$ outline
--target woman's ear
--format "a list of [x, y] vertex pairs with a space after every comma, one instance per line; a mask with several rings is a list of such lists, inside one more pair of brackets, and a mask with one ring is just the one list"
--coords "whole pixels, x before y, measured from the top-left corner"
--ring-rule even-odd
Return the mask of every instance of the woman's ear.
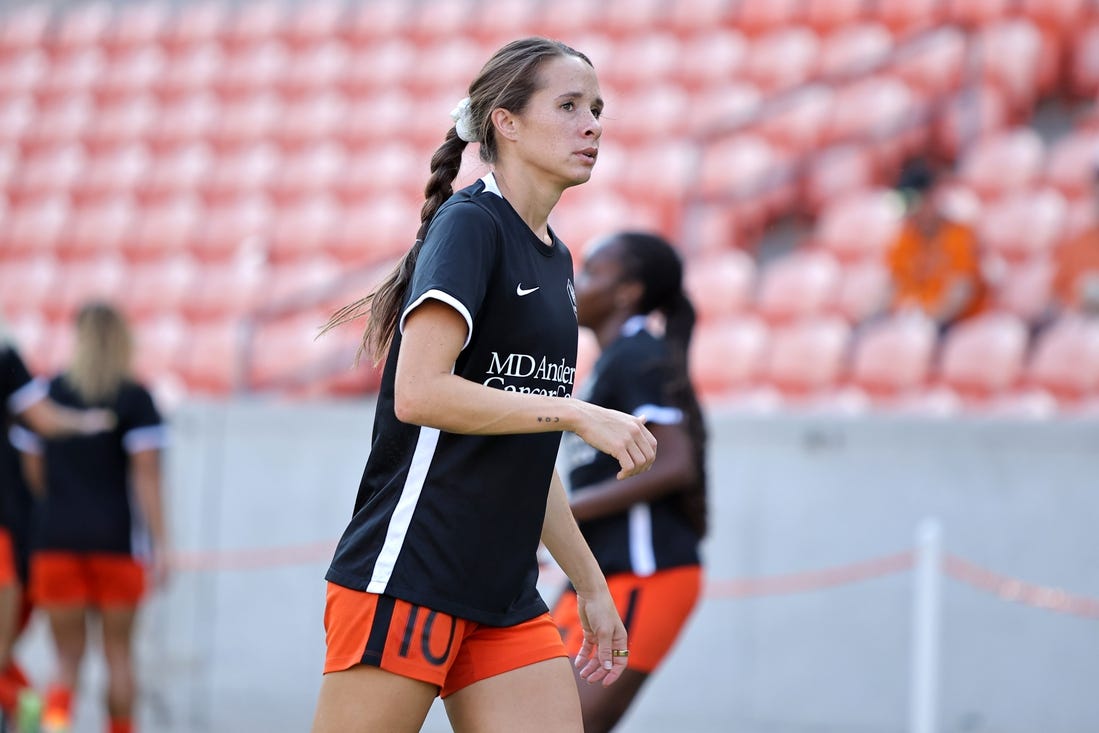
[[509, 110], [499, 107], [492, 111], [490, 118], [497, 136], [513, 141], [517, 140], [517, 129], [515, 116]]
[[621, 283], [616, 287], [615, 300], [615, 304], [619, 309], [632, 310], [636, 310], [640, 303], [644, 292], [642, 283], [638, 281], [627, 281]]

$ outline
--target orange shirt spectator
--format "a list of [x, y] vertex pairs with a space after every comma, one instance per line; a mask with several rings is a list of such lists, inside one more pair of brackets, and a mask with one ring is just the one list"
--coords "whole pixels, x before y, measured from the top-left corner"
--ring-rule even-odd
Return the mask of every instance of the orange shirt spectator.
[[1092, 312], [1099, 312], [1099, 227], [1092, 227], [1074, 239], [1067, 242], [1056, 250], [1056, 268], [1053, 286], [1054, 292], [1062, 307]]
[[919, 308], [943, 327], [981, 312], [987, 306], [987, 290], [982, 275], [976, 238], [972, 228], [937, 216], [932, 224], [921, 226], [918, 218], [909, 218], [888, 254], [888, 262], [893, 278], [892, 310]]

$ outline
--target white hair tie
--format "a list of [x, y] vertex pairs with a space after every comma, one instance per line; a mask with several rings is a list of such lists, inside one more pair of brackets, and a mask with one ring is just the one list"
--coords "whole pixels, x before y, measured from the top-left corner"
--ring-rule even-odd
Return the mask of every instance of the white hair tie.
[[454, 122], [455, 129], [458, 137], [465, 142], [479, 142], [479, 138], [472, 123], [470, 107], [470, 98], [465, 96], [451, 112], [450, 115]]

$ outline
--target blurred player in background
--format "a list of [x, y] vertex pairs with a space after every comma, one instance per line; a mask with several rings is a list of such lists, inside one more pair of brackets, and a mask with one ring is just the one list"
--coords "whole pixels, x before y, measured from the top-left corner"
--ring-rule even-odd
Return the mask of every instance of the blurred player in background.
[[58, 436], [73, 434], [93, 434], [109, 429], [114, 423], [114, 416], [106, 410], [75, 410], [60, 405], [48, 397], [47, 382], [32, 378], [4, 322], [0, 316], [0, 400], [3, 404], [2, 435], [0, 439], [0, 706], [6, 722], [15, 718], [17, 705], [22, 693], [30, 692], [30, 683], [12, 656], [15, 640], [30, 614], [24, 592], [28, 576], [28, 539], [32, 501], [20, 467], [18, 454], [9, 440], [9, 431], [19, 422], [41, 435]]
[[[566, 436], [564, 457], [569, 469], [572, 510], [606, 577], [630, 638], [631, 664], [614, 687], [579, 684], [586, 733], [609, 731], [615, 727], [643, 685], [671, 649], [699, 599], [702, 577], [699, 544], [706, 531], [705, 425], [703, 415], [688, 375], [687, 356], [696, 314], [683, 289], [681, 259], [669, 243], [655, 234], [627, 232], [610, 236], [595, 246], [585, 261], [576, 286], [579, 324], [592, 330], [602, 350], [591, 377], [579, 396], [602, 406], [643, 417], [661, 447], [651, 471], [618, 481], [616, 463], [572, 435]], [[553, 612], [571, 654], [579, 650], [583, 636], [575, 592], [570, 588], [561, 596]], [[656, 314], [662, 323], [662, 335], [653, 332], [651, 315]]]
[[[329, 569], [326, 612], [327, 655], [313, 733], [419, 731], [435, 696], [442, 695], [454, 729], [542, 733], [581, 730], [581, 713], [573, 673], [556, 626], [536, 588], [540, 539], [578, 589], [585, 642], [578, 653], [581, 679], [610, 685], [625, 669], [629, 653], [626, 635], [601, 571], [576, 526], [554, 467], [563, 429], [574, 432], [617, 464], [623, 477], [649, 469], [657, 447], [642, 419], [572, 399], [578, 337], [571, 253], [548, 226], [548, 217], [565, 189], [588, 181], [598, 154], [603, 101], [589, 58], [555, 41], [532, 37], [505, 45], [488, 61], [453, 114], [456, 123], [434, 155], [416, 243], [389, 280], [370, 296], [336, 313], [329, 328], [371, 308], [365, 341], [377, 359], [387, 353], [370, 451], [351, 520]], [[456, 194], [452, 190], [467, 142], [480, 142], [480, 157], [493, 171]]]
[[137, 608], [146, 590], [146, 566], [151, 567], [154, 584], [163, 583], [166, 573], [166, 532], [161, 501], [161, 452], [166, 443], [166, 430], [149, 391], [130, 375], [132, 344], [129, 330], [121, 314], [109, 304], [91, 303], [77, 314], [74, 356], [68, 369], [49, 383], [49, 397], [71, 408], [99, 407], [111, 410], [118, 417], [115, 429], [94, 435], [45, 440], [26, 434], [18, 442], [24, 453], [24, 468], [30, 487], [41, 495], [32, 538], [30, 594], [35, 605], [47, 614], [57, 654], [57, 674], [47, 693], [41, 729], [46, 733], [69, 731], [80, 665], [86, 649], [88, 623], [96, 618], [101, 622], [103, 651], [108, 674], [107, 708], [110, 733], [131, 733], [136, 683], [134, 676], [132, 641]]

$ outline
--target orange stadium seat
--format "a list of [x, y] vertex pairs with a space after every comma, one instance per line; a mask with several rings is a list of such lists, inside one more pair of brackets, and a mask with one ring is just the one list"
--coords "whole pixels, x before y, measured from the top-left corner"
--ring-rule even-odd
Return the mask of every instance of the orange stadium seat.
[[864, 22], [839, 27], [829, 32], [823, 39], [819, 68], [820, 74], [831, 78], [865, 74], [874, 70], [885, 63], [893, 49], [893, 36], [885, 25], [872, 22]]
[[656, 141], [665, 141], [679, 136], [683, 120], [683, 111], [690, 107], [690, 96], [684, 88], [675, 84], [655, 81], [651, 84], [643, 85], [622, 94], [615, 100], [613, 110], [606, 113], [602, 119], [604, 133], [611, 144], [632, 147]]
[[994, 133], [978, 141], [962, 158], [958, 167], [958, 179], [985, 199], [993, 198], [1033, 186], [1040, 178], [1045, 162], [1045, 147], [1039, 134], [1031, 127], [1016, 127]]
[[698, 390], [708, 399], [738, 391], [744, 391], [756, 386], [765, 366], [770, 335], [766, 324], [757, 317], [748, 315], [711, 320], [700, 323], [695, 330], [691, 342], [689, 360], [691, 377]]
[[1027, 328], [1021, 319], [1010, 314], [990, 312], [957, 324], [945, 335], [941, 348], [941, 359], [937, 376], [941, 384], [957, 393], [965, 402], [976, 403], [1002, 395], [1017, 386], [1022, 375], [1028, 340]]
[[[821, 44], [817, 35], [806, 27], [784, 27], [752, 40], [744, 71], [746, 79], [755, 84], [768, 93], [774, 93], [804, 83], [814, 76], [817, 71]], [[768, 0], [769, 4], [778, 4]]]
[[1063, 195], [1050, 188], [1042, 187], [1017, 192], [999, 199], [984, 207], [977, 230], [984, 254], [1003, 257], [1009, 263], [1049, 256], [1055, 246], [1061, 242], [1066, 220], [1067, 208]]
[[891, 76], [868, 76], [839, 88], [835, 97], [833, 108], [824, 133], [826, 141], [868, 140], [878, 146], [883, 158], [894, 159], [902, 157], [906, 133], [914, 118], [918, 119], [920, 107], [918, 98], [901, 79]]
[[938, 338], [936, 325], [930, 320], [914, 313], [890, 316], [867, 326], [857, 337], [853, 349], [850, 379], [851, 385], [865, 393], [874, 402], [886, 405], [895, 400], [913, 396], [926, 385], [930, 376]]
[[740, 250], [727, 250], [699, 256], [692, 256], [686, 261], [685, 278], [685, 288], [693, 303], [700, 321], [718, 320], [748, 310], [753, 302], [756, 279], [756, 265], [750, 255]]
[[136, 221], [121, 246], [122, 254], [131, 261], [156, 260], [189, 252], [193, 246], [203, 219], [204, 210], [200, 201], [195, 195], [182, 192], [144, 204], [138, 213]]
[[716, 84], [702, 88], [692, 94], [692, 119], [686, 121], [687, 132], [704, 140], [715, 136], [723, 131], [730, 131], [742, 127], [756, 116], [763, 107], [764, 99], [762, 92], [755, 86], [747, 83], [736, 81]]
[[799, 250], [767, 264], [762, 271], [755, 305], [756, 311], [770, 322], [781, 323], [824, 313], [833, 303], [838, 291], [842, 272], [834, 257], [827, 253], [809, 250]]
[[838, 317], [823, 316], [800, 320], [780, 327], [773, 331], [763, 379], [786, 397], [798, 401], [821, 396], [827, 391], [838, 386], [845, 371], [851, 331], [847, 323]]
[[872, 14], [879, 20], [887, 25], [895, 35], [902, 36], [925, 30], [942, 22], [944, 0], [877, 0], [873, 5]]
[[751, 34], [761, 34], [796, 24], [803, 19], [803, 9], [800, 0], [738, 0], [731, 18], [733, 25]]

